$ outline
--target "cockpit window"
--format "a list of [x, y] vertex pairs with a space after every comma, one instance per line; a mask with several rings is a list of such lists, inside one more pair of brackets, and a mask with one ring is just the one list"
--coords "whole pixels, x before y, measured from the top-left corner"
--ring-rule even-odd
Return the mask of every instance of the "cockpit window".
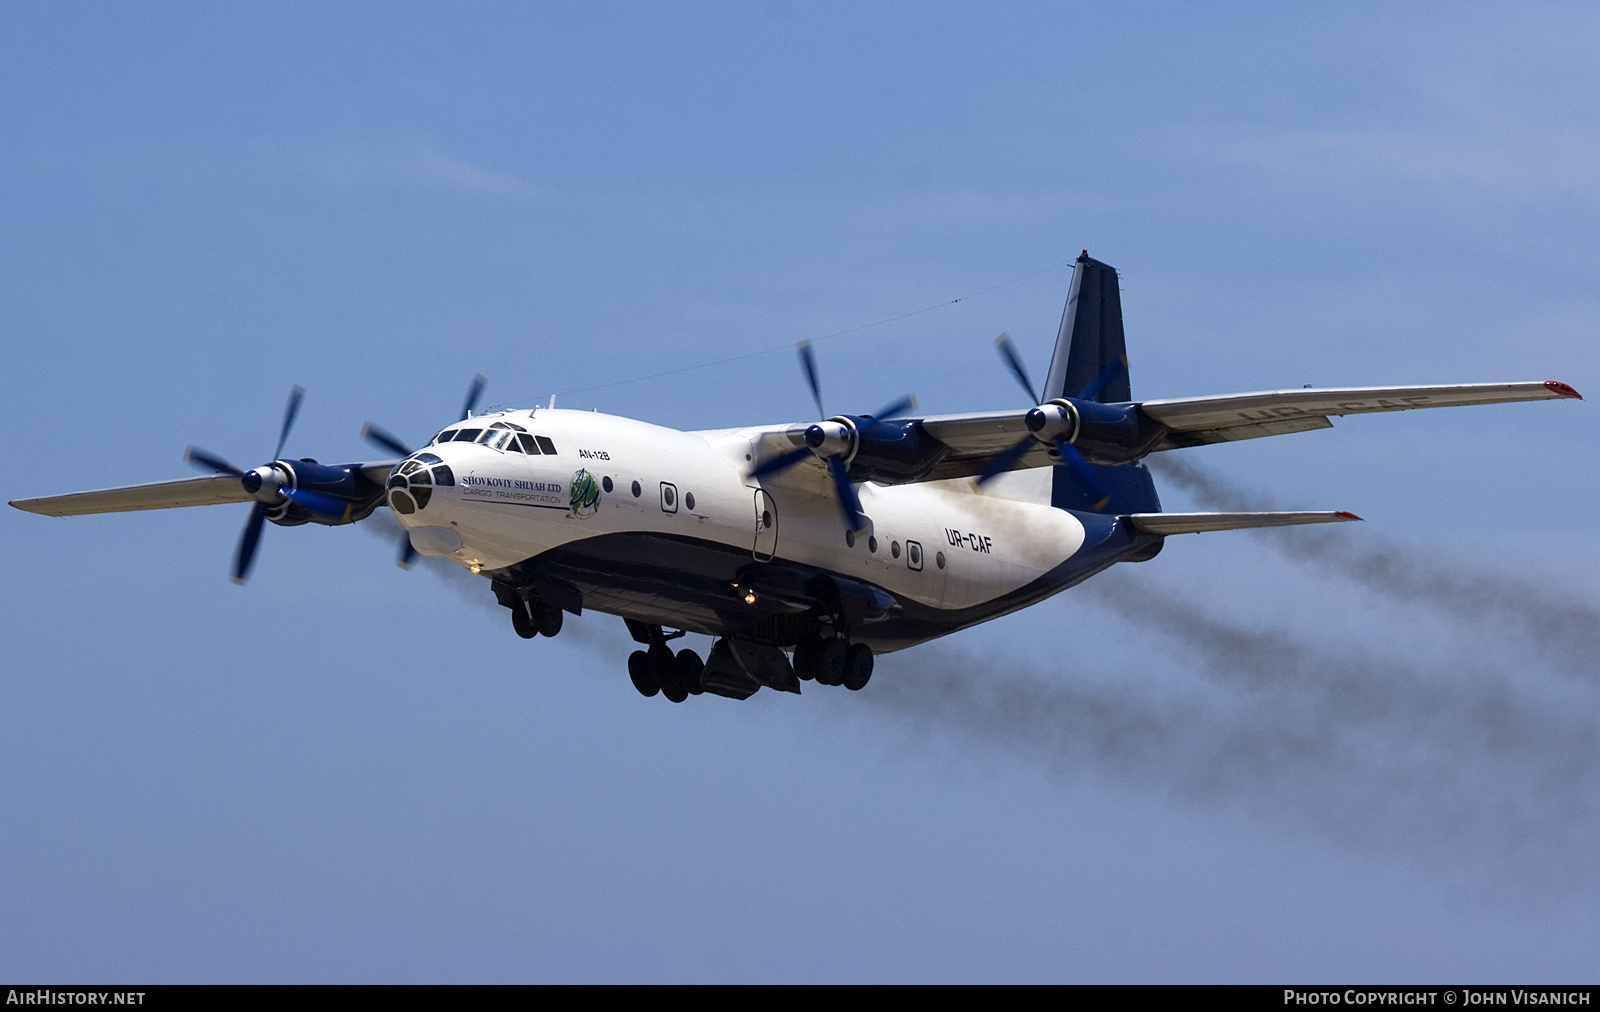
[[513, 437], [513, 433], [505, 430], [491, 430], [480, 440], [484, 445], [498, 449], [508, 440]]
[[522, 451], [528, 454], [537, 455], [541, 452], [538, 445], [533, 436], [524, 433], [518, 435], [516, 439]]
[[455, 441], [462, 441], [471, 442], [477, 440], [484, 430], [471, 428], [456, 429], [455, 436]]
[[542, 452], [545, 454], [553, 455], [557, 453], [556, 447], [548, 437], [542, 436], [535, 437]]

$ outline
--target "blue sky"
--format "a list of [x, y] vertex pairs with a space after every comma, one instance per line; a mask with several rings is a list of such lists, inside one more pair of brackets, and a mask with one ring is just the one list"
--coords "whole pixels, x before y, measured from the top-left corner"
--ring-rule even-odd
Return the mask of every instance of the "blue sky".
[[[885, 660], [869, 690], [671, 704], [639, 698], [624, 677], [621, 621], [587, 614], [555, 641], [520, 641], [482, 587], [427, 568], [398, 571], [386, 531], [268, 528], [249, 587], [225, 580], [243, 506], [57, 520], [0, 514], [8, 662], [0, 673], [0, 972], [33, 980], [1565, 980], [1591, 977], [1600, 924], [1596, 686], [1581, 623], [1541, 627], [1528, 613], [1592, 615], [1599, 551], [1590, 405], [1560, 402], [1346, 420], [1325, 431], [1191, 451], [1183, 460], [1284, 506], [1356, 510], [1368, 525], [1312, 562], [1244, 533], [1172, 539], [1161, 557], [949, 641]], [[1558, 378], [1597, 391], [1595, 235], [1600, 232], [1600, 18], [1582, 5], [1492, 6], [751, 5], [13, 6], [0, 10], [0, 409], [14, 453], [3, 499], [185, 475], [186, 443], [252, 463], [269, 453], [289, 386], [309, 390], [290, 454], [360, 460], [364, 420], [419, 439], [451, 419], [474, 372], [488, 376], [487, 402], [591, 407], [684, 428], [809, 418], [792, 344], [939, 306], [817, 344], [830, 410], [867, 410], [911, 389], [933, 413], [1017, 404], [990, 342], [1007, 330], [1042, 375], [1078, 249], [1120, 267], [1136, 397], [1296, 386]], [[1403, 588], [1355, 570], [1374, 546], [1415, 578]], [[1506, 589], [1498, 604], [1472, 606], [1466, 587]], [[1197, 500], [1167, 479], [1169, 509]], [[1456, 591], [1422, 594], [1436, 568]]]

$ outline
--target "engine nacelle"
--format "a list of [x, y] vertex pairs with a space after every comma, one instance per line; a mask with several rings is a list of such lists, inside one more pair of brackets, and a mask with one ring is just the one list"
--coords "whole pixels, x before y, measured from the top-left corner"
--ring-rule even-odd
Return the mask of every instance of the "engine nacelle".
[[1136, 403], [1104, 404], [1088, 400], [1059, 398], [1033, 409], [1025, 417], [1025, 424], [1041, 442], [1052, 443], [1059, 437], [1076, 447], [1088, 461], [1099, 464], [1114, 465], [1133, 462], [1147, 455], [1167, 433], [1166, 427], [1143, 414]]

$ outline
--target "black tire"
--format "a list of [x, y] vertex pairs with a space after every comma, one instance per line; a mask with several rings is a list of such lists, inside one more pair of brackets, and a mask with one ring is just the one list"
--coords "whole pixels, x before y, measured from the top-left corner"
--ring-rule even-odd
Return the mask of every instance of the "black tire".
[[630, 677], [636, 689], [646, 697], [652, 697], [660, 691], [660, 687], [654, 676], [648, 655], [643, 651], [634, 651], [629, 656], [627, 665]]
[[874, 657], [870, 648], [865, 644], [858, 643], [849, 647], [841, 681], [844, 686], [853, 691], [858, 691], [866, 686], [872, 675], [874, 664]]
[[664, 696], [673, 702], [680, 703], [687, 699], [689, 692], [686, 682], [680, 675], [675, 655], [670, 648], [664, 644], [656, 644], [651, 646], [648, 652], [648, 658], [651, 670]]
[[846, 642], [838, 637], [822, 641], [814, 674], [815, 680], [821, 684], [835, 686], [842, 684], [842, 680], [846, 665], [848, 651]]
[[546, 603], [541, 603], [535, 607], [534, 626], [539, 634], [548, 637], [554, 637], [561, 631], [564, 615], [561, 609]]
[[510, 609], [513, 628], [518, 636], [525, 639], [532, 639], [538, 634], [538, 630], [528, 614], [526, 606], [520, 601]]
[[820, 660], [824, 647], [824, 642], [820, 636], [810, 635], [800, 639], [794, 651], [792, 663], [797, 676], [802, 680], [812, 680], [821, 666]]
[[677, 653], [675, 663], [679, 680], [691, 695], [698, 695], [703, 692], [702, 679], [704, 664], [698, 655], [693, 650], [685, 649]]

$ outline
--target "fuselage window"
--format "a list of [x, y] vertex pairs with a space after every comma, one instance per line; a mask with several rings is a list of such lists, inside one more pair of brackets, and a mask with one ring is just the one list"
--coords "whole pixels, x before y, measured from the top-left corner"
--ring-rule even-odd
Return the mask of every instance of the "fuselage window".
[[537, 443], [533, 437], [524, 433], [517, 435], [516, 439], [523, 452], [532, 455], [537, 455], [541, 452]]
[[549, 455], [553, 455], [557, 453], [556, 447], [548, 437], [542, 436], [535, 436], [542, 453]]

